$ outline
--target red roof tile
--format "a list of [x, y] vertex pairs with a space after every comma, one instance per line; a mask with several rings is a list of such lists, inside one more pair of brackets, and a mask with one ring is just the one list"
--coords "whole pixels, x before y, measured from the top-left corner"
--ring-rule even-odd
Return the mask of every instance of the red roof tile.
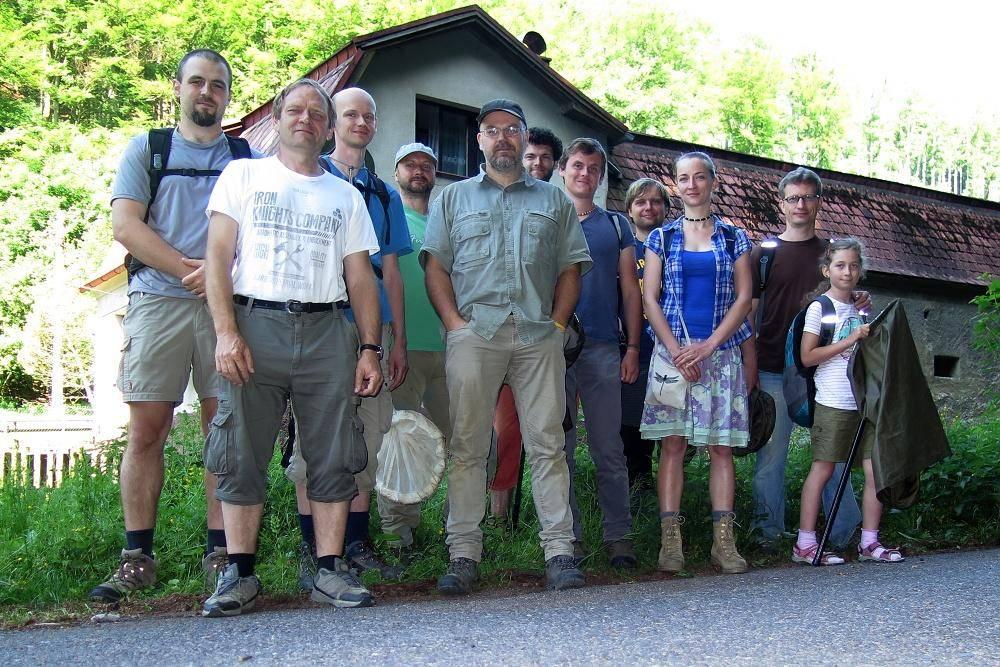
[[[817, 225], [823, 233], [833, 236], [854, 235], [866, 243], [871, 271], [927, 278], [946, 282], [983, 285], [982, 273], [1000, 274], [1000, 204], [864, 177], [816, 169], [823, 180], [824, 199]], [[644, 177], [658, 178], [667, 186], [672, 198], [667, 217], [677, 217], [681, 211], [671, 174], [674, 158], [690, 150], [707, 150], [717, 162], [720, 186], [717, 202], [720, 213], [748, 231], [754, 241], [780, 233], [783, 227], [776, 202], [778, 181], [797, 165], [641, 135], [633, 141], [615, 146], [611, 157], [622, 173], [623, 180], [609, 185], [608, 208], [623, 210], [626, 189], [633, 180]]]

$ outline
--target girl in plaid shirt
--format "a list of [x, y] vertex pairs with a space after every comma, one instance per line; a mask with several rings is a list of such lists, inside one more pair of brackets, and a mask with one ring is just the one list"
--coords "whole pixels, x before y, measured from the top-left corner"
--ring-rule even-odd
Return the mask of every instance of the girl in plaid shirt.
[[[751, 306], [750, 242], [745, 232], [727, 224], [711, 211], [713, 194], [717, 181], [715, 165], [707, 154], [696, 152], [682, 155], [675, 162], [675, 182], [684, 207], [684, 215], [652, 232], [646, 241], [643, 301], [650, 329], [657, 342], [654, 354], [669, 357], [689, 383], [686, 404], [682, 409], [659, 404], [647, 397], [640, 428], [643, 438], [662, 440], [657, 484], [661, 522], [660, 571], [680, 571], [683, 567], [680, 506], [683, 481], [684, 455], [688, 444], [708, 448], [710, 459], [710, 492], [713, 520], [712, 561], [727, 573], [743, 573], [749, 568], [735, 547], [734, 522], [735, 475], [731, 448], [747, 446], [749, 422], [740, 344], [751, 336], [746, 318]], [[691, 339], [685, 341], [684, 325]]]

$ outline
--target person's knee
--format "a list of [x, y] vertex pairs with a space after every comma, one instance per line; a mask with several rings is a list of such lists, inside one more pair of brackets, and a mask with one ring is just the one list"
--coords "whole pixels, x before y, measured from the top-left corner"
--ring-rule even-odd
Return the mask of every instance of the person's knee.
[[172, 425], [172, 410], [141, 408], [132, 410], [129, 424], [128, 447], [131, 454], [141, 456], [154, 455], [159, 456], [161, 452]]
[[670, 460], [683, 459], [687, 446], [686, 439], [678, 437], [666, 437], [661, 444], [661, 457], [666, 460]]
[[710, 460], [711, 465], [730, 465], [733, 460], [732, 448], [727, 446], [712, 445], [708, 447]]

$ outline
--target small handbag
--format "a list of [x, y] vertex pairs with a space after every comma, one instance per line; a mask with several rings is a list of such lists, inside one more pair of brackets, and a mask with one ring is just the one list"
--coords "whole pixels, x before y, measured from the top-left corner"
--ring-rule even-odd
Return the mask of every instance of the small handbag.
[[[673, 363], [671, 356], [663, 343], [658, 341], [651, 359], [649, 371], [646, 398], [646, 403], [681, 408], [686, 408], [689, 383]], [[684, 335], [685, 345], [690, 345], [690, 337], [682, 313], [678, 309], [678, 314]], [[672, 287], [668, 286], [673, 294]]]

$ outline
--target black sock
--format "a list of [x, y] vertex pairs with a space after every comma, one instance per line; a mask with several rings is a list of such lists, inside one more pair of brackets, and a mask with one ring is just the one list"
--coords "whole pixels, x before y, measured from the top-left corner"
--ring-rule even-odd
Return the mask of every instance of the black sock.
[[336, 562], [342, 557], [338, 555], [328, 555], [324, 556], [317, 557], [317, 569], [326, 569], [332, 572], [336, 570]]
[[303, 541], [309, 544], [310, 546], [315, 547], [315, 536], [313, 518], [311, 514], [300, 514], [298, 516], [300, 529]]
[[226, 548], [226, 542], [225, 531], [222, 529], [208, 529], [207, 532], [206, 551], [206, 555], [209, 555], [213, 553], [216, 547]]
[[239, 554], [229, 553], [228, 558], [230, 563], [235, 563], [240, 577], [248, 577], [254, 574], [255, 562], [255, 558], [256, 554]]
[[141, 549], [143, 554], [149, 557], [153, 557], [153, 544], [155, 528], [150, 529], [125, 531], [126, 545], [127, 550]]
[[712, 510], [712, 518], [713, 522], [717, 522], [726, 516], [733, 514], [733, 510]]
[[356, 542], [368, 540], [369, 531], [369, 512], [355, 512], [351, 511], [348, 516], [345, 535], [345, 546], [350, 545]]

